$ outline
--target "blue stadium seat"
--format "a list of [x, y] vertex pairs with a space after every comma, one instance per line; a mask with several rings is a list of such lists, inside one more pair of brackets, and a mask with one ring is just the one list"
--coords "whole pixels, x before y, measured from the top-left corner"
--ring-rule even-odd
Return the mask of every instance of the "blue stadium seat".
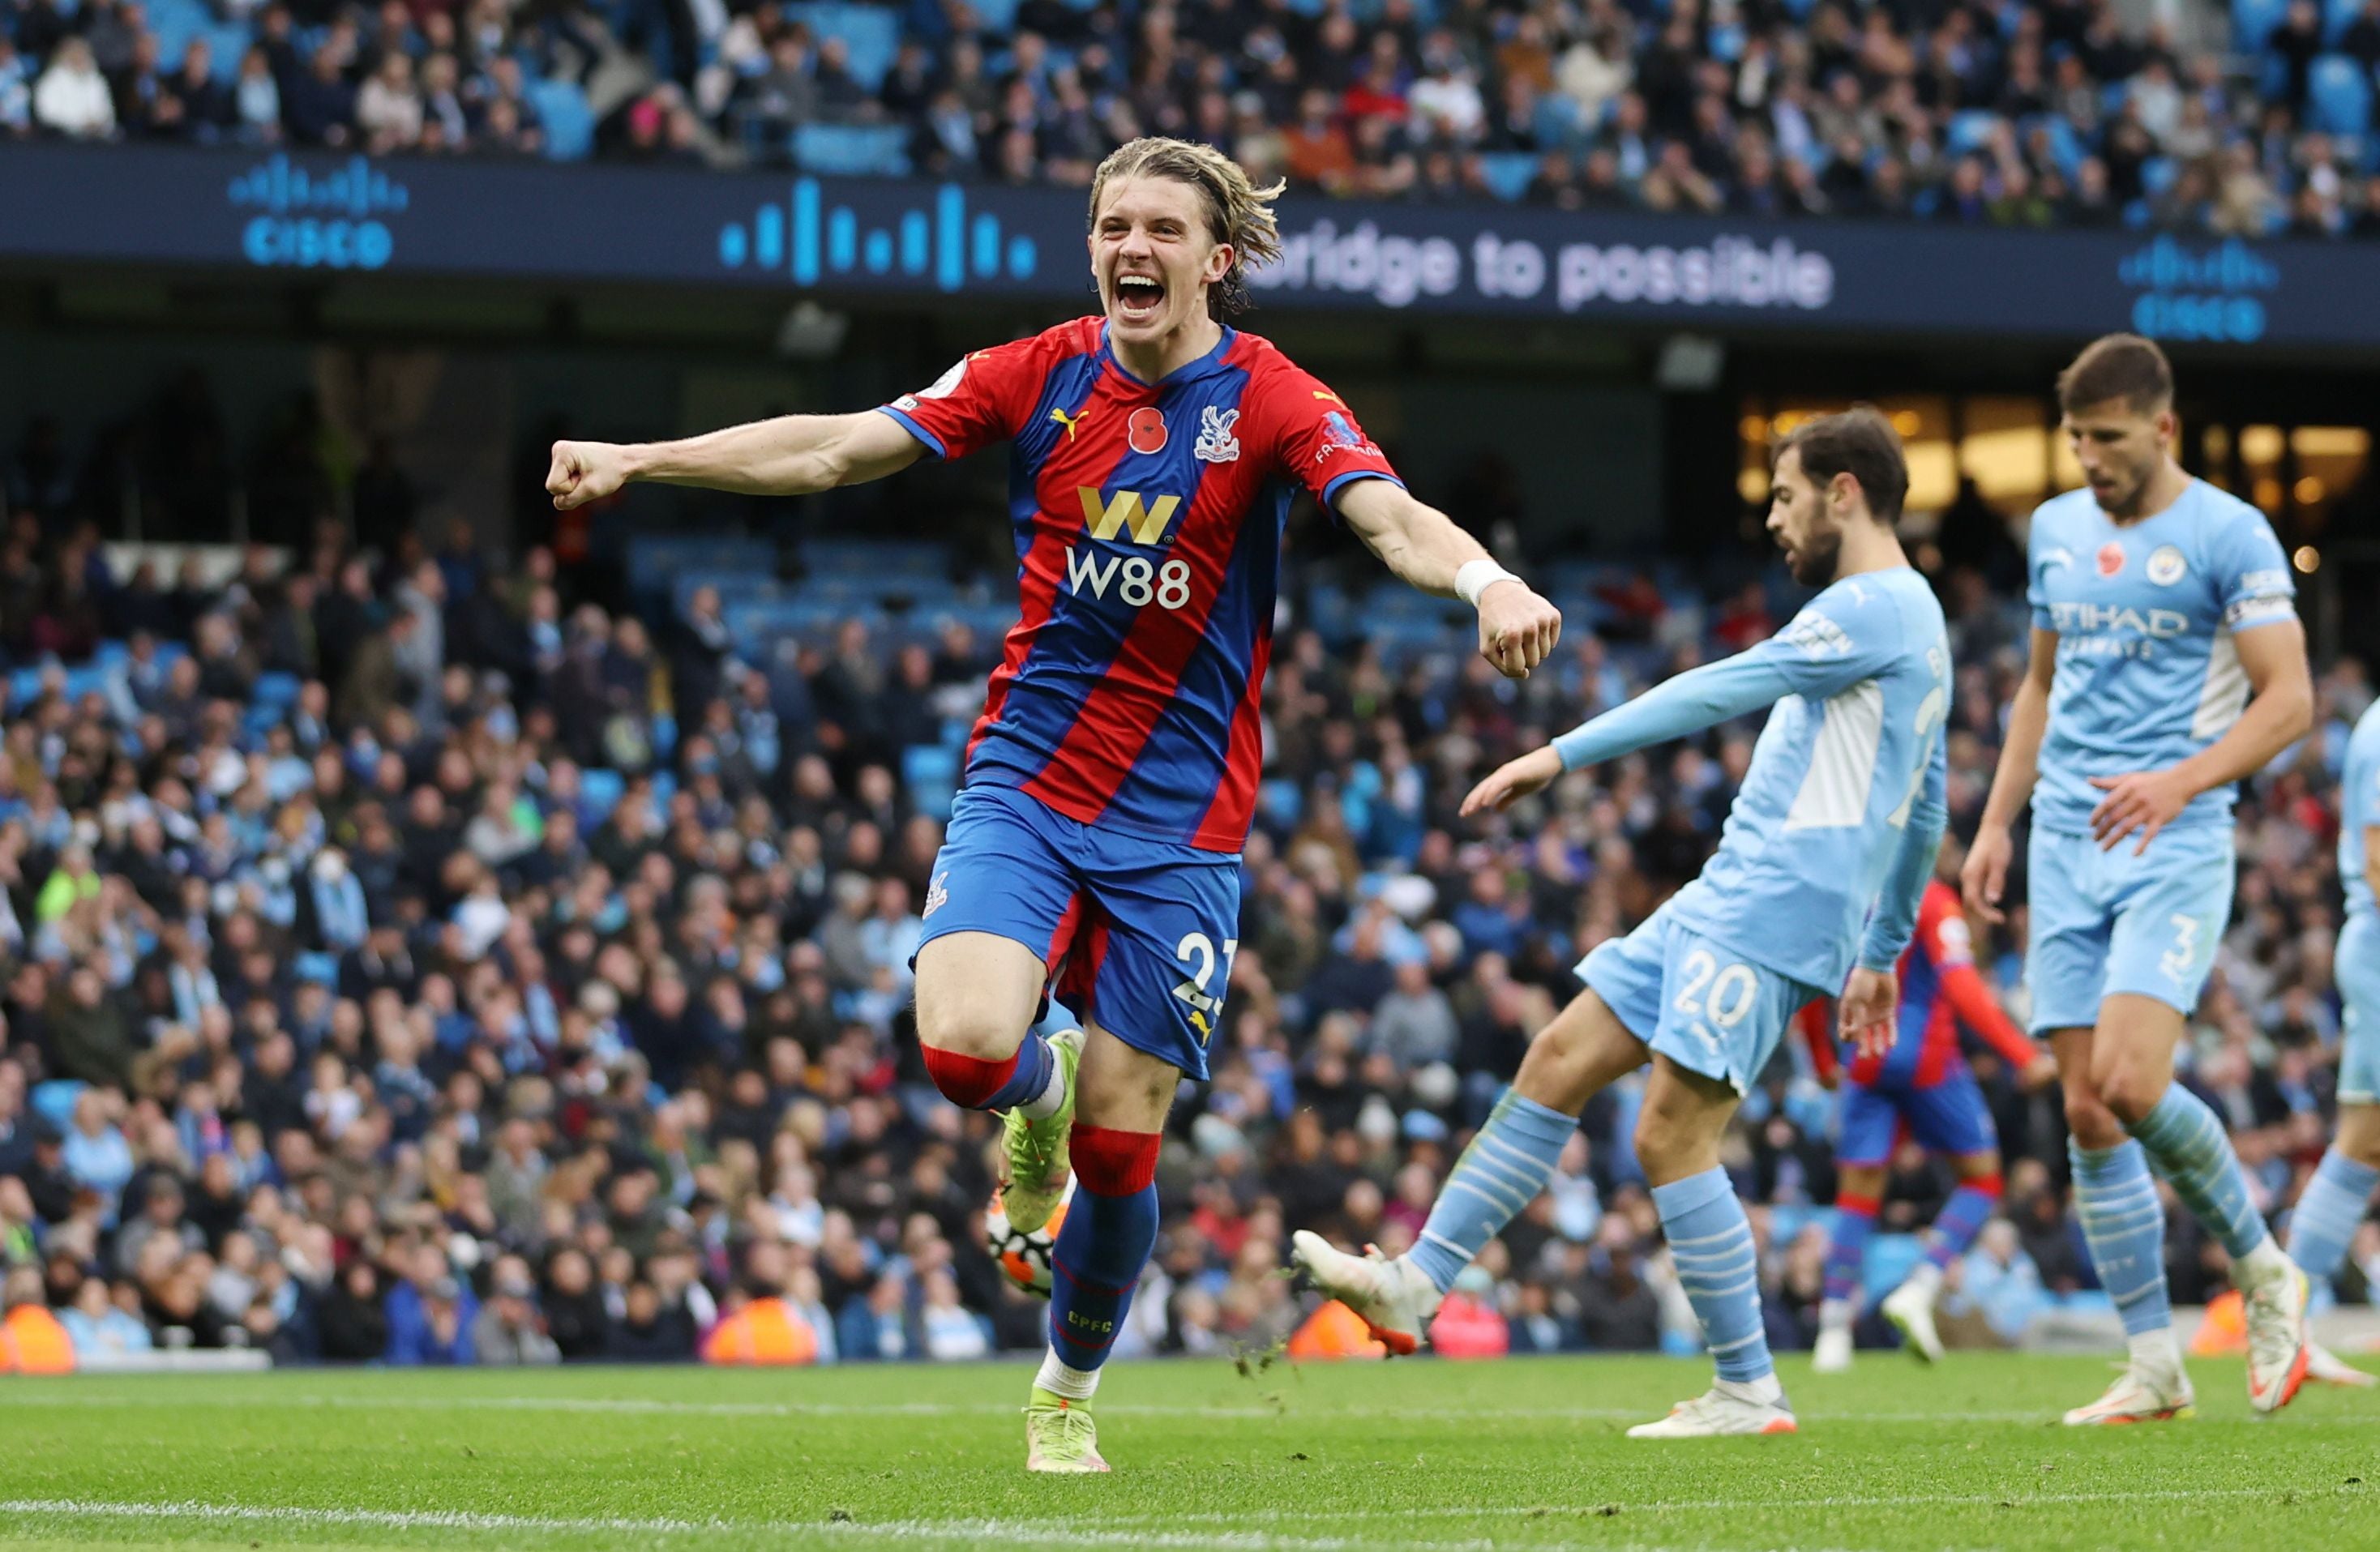
[[907, 151], [909, 130], [898, 125], [861, 126], [808, 123], [795, 127], [792, 140], [793, 158], [803, 171], [822, 176], [906, 176], [911, 169]]
[[528, 94], [544, 126], [546, 156], [554, 161], [587, 160], [593, 149], [595, 118], [582, 88], [575, 81], [545, 79], [533, 83]]
[[88, 1085], [79, 1079], [54, 1079], [34, 1085], [28, 1097], [31, 1110], [46, 1119], [62, 1131], [69, 1127], [74, 1105]]
[[722, 603], [764, 601], [782, 596], [782, 585], [773, 576], [745, 572], [721, 571], [705, 567], [688, 567], [678, 572], [673, 580], [670, 594], [673, 612], [682, 617], [687, 612], [694, 593], [706, 586], [717, 589]]
[[1485, 155], [1481, 158], [1482, 172], [1488, 187], [1496, 197], [1509, 202], [1517, 202], [1524, 196], [1537, 165], [1537, 156], [1529, 152], [1503, 152]]
[[1532, 121], [1532, 130], [1542, 147], [1575, 146], [1583, 142], [1591, 130], [1577, 99], [1555, 91], [1539, 98]]
[[806, 23], [818, 38], [837, 38], [846, 45], [851, 74], [872, 94], [880, 86], [896, 54], [902, 27], [895, 12], [869, 6], [833, 3], [830, 0], [795, 5], [786, 7], [790, 18]]
[[2263, 52], [2275, 30], [2286, 18], [2289, 0], [2231, 0], [2231, 14], [2233, 31], [2232, 47], [2237, 54], [2251, 55]]
[[283, 709], [294, 703], [299, 692], [300, 683], [296, 674], [284, 672], [267, 672], [259, 675], [252, 688], [251, 698], [255, 704], [276, 710]]
[[1917, 1235], [1878, 1233], [1870, 1238], [1863, 1264], [1862, 1281], [1869, 1300], [1881, 1298], [1901, 1283], [1923, 1256], [1923, 1245]]
[[310, 952], [298, 954], [292, 963], [299, 979], [334, 987], [338, 981], [339, 968], [337, 956], [329, 952]]
[[578, 815], [583, 832], [599, 827], [609, 817], [619, 802], [625, 789], [625, 780], [620, 772], [605, 768], [588, 768], [580, 770]]
[[1966, 110], [1956, 114], [1950, 120], [1946, 137], [1946, 149], [1953, 157], [1984, 149], [2001, 121], [2000, 115], [1988, 110]]
[[958, 755], [944, 744], [911, 746], [903, 751], [902, 778], [919, 811], [941, 822], [949, 818], [958, 774]]
[[624, 568], [631, 588], [646, 600], [656, 603], [670, 597], [675, 576], [684, 572], [698, 570], [714, 574], [735, 573], [774, 577], [779, 559], [774, 540], [727, 535], [677, 534], [644, 534], [630, 539], [625, 550]]
[[803, 565], [813, 575], [834, 573], [859, 575], [891, 572], [946, 577], [953, 559], [948, 546], [929, 540], [818, 538], [804, 541], [798, 550]]
[[2338, 136], [2361, 137], [2371, 130], [2374, 95], [2373, 80], [2359, 61], [2346, 55], [2329, 55], [2314, 60], [2309, 79], [2309, 127]]

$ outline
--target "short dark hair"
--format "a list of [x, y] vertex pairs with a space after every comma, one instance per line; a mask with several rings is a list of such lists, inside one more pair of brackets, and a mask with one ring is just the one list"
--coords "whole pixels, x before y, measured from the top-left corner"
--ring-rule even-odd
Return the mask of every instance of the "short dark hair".
[[1899, 521], [1909, 481], [1901, 441], [1888, 419], [1873, 406], [1861, 404], [1845, 412], [1816, 418], [1797, 427], [1774, 448], [1771, 470], [1788, 451], [1799, 450], [1802, 470], [1815, 484], [1823, 488], [1839, 474], [1849, 473], [1858, 483], [1873, 517], [1888, 525]]
[[2174, 380], [2168, 360], [2157, 344], [2135, 333], [2114, 333], [2094, 340], [2059, 375], [2057, 385], [2060, 411], [2070, 413], [2120, 398], [2134, 413], [2144, 414], [2168, 407], [2174, 394]]

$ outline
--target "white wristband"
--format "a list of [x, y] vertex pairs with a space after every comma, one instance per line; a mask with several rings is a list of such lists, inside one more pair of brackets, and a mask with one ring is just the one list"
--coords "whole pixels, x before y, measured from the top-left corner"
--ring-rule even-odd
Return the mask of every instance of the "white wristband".
[[1487, 588], [1500, 580], [1519, 580], [1515, 576], [1492, 559], [1484, 557], [1465, 563], [1458, 569], [1454, 581], [1455, 592], [1465, 603], [1476, 609], [1481, 595]]

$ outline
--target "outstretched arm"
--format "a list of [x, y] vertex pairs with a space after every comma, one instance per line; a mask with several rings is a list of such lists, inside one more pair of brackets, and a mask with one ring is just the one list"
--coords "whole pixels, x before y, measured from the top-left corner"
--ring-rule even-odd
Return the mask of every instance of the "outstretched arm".
[[872, 410], [841, 416], [788, 416], [741, 425], [679, 441], [631, 444], [567, 441], [554, 443], [547, 486], [557, 510], [567, 510], [612, 494], [632, 480], [683, 485], [759, 495], [801, 495], [883, 478], [914, 463], [927, 449], [915, 434], [889, 415]]
[[1502, 808], [1514, 799], [1542, 788], [1565, 771], [1602, 763], [1639, 749], [1662, 744], [1773, 704], [1794, 689], [1786, 673], [1772, 658], [1755, 650], [1681, 673], [1493, 772], [1466, 796], [1461, 811], [1465, 817], [1487, 808]]
[[1480, 543], [1439, 511], [1415, 499], [1400, 484], [1386, 479], [1359, 479], [1346, 484], [1335, 502], [1342, 519], [1395, 575], [1416, 588], [1439, 597], [1462, 597], [1478, 611], [1481, 654], [1509, 677], [1522, 678], [1549, 656], [1560, 636], [1560, 612], [1491, 560]]

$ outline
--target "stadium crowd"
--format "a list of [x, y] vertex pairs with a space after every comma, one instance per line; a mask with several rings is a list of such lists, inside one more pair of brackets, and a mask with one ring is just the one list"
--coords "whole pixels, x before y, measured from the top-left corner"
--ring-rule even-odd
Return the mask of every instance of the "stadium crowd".
[[[755, 1310], [817, 1359], [954, 1358], [1041, 1343], [1041, 1306], [1007, 1290], [982, 1243], [994, 1119], [947, 1105], [924, 1076], [905, 1001], [940, 831], [934, 796], [903, 779], [905, 750], [944, 742], [976, 708], [997, 644], [955, 623], [931, 635], [868, 610], [801, 641], [739, 641], [709, 588], [645, 618], [543, 547], [506, 563], [455, 531], [358, 552], [335, 523], [283, 565], [261, 549], [218, 584], [200, 566], [115, 574], [62, 479], [18, 454], [0, 552], [0, 650], [12, 672], [0, 750], [0, 1254], [9, 1311], [50, 1310], [85, 1358], [168, 1347], [261, 1349], [276, 1359], [481, 1364], [735, 1356]], [[1568, 779], [1493, 823], [1459, 821], [1453, 806], [1477, 772], [1677, 669], [1765, 637], [1791, 606], [1756, 582], [1716, 599], [1621, 576], [1540, 674], [1515, 687], [1470, 653], [1459, 625], [1417, 649], [1322, 633], [1324, 569], [1306, 570], [1266, 695], [1266, 801], [1245, 855], [1245, 907], [1212, 1082], [1182, 1097], [1160, 1166], [1164, 1237], [1124, 1350], [1206, 1353], [1289, 1341], [1308, 1318], [1281, 1260], [1295, 1228], [1400, 1250], [1529, 1039], [1576, 988], [1570, 966], [1698, 869], [1750, 755], [1746, 725]], [[2323, 1148], [2338, 1046], [2331, 771], [2371, 683], [2347, 661], [2324, 672], [2318, 731], [2242, 801], [2240, 907], [2188, 1050], [2189, 1079], [2231, 1124], [2268, 1213], [2282, 1214]], [[1467, 1277], [1439, 1342], [1480, 1352], [1692, 1346], [1694, 1329], [1628, 1146], [1633, 1084], [1597, 1099], [1550, 1187]], [[2058, 1107], [1978, 1055], [2011, 1161], [2006, 1212], [1951, 1276], [1949, 1322], [1975, 1342], [2009, 1342], [2037, 1315], [2099, 1297], [2070, 1214]], [[1726, 1158], [1761, 1231], [1773, 1342], [1807, 1346], [1823, 1280], [1830, 1098], [1790, 1050], [1751, 1097]], [[2018, 664], [2023, 612], [1993, 585], [2012, 548], [1996, 532], [1941, 572], [1960, 670], [1949, 738], [1954, 831], [1979, 812]], [[2168, 1239], [2178, 1301], [2218, 1289], [2221, 1255], [2169, 1200]], [[1885, 1230], [1922, 1224], [1950, 1186], [1942, 1168], [1904, 1153], [1891, 1175]], [[1982, 957], [2019, 1013], [2022, 909]], [[2380, 1281], [2380, 1226], [2365, 1223], [2340, 1298]]]
[[[0, 0], [0, 138], [28, 134], [431, 154], [582, 155], [722, 164], [826, 156], [818, 171], [914, 171], [932, 176], [1083, 185], [1105, 152], [1141, 132], [1184, 135], [1226, 147], [1255, 172], [1329, 193], [1424, 201], [1501, 195], [1560, 208], [1925, 220], [1972, 226], [2139, 225], [2236, 236], [2380, 234], [2380, 142], [2373, 133], [2380, 6], [2372, 0], [2248, 0], [2128, 30], [2113, 0], [1978, 0], [1960, 5], [1815, 0], [915, 0], [901, 8], [767, 0]], [[799, 132], [815, 126], [878, 131], [816, 144]], [[2229, 33], [2230, 52], [2195, 41]]]

